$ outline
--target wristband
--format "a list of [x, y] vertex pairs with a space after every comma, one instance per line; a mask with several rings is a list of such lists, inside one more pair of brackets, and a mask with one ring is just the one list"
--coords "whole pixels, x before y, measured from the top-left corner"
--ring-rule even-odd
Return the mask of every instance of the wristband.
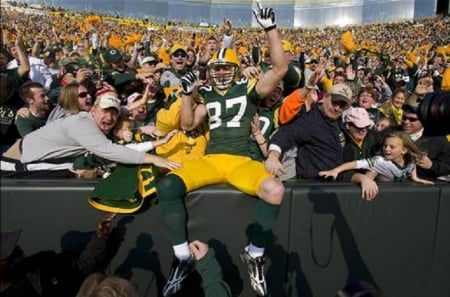
[[270, 26], [266, 28], [263, 29], [265, 30], [263, 31], [268, 32], [276, 28], [276, 25], [271, 25], [273, 26]]
[[257, 143], [258, 145], [262, 145], [267, 143], [267, 140], [265, 140], [261, 143]]

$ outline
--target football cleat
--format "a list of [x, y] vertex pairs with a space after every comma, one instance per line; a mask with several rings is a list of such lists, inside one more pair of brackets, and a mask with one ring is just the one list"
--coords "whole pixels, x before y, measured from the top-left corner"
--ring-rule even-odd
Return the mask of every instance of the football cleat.
[[187, 260], [180, 261], [177, 257], [174, 257], [169, 277], [164, 287], [163, 292], [163, 296], [167, 297], [175, 294], [182, 289], [183, 281], [187, 278], [190, 273], [194, 270], [195, 264], [193, 257]]
[[266, 296], [267, 292], [266, 279], [265, 281], [264, 271], [265, 257], [263, 256], [252, 258], [245, 249], [241, 251], [240, 257], [243, 263], [247, 266], [251, 284], [252, 287], [258, 296]]

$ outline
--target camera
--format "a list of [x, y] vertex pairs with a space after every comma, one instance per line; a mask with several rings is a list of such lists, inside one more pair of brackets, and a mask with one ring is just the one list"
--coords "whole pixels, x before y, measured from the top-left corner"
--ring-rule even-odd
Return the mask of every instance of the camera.
[[450, 91], [437, 91], [430, 93], [426, 94], [424, 98], [418, 106], [417, 110], [417, 114], [424, 127], [426, 135], [443, 136], [450, 134]]

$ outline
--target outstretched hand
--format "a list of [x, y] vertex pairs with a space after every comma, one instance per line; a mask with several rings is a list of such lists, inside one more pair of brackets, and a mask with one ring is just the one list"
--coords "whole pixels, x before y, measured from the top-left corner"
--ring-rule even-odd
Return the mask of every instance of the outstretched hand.
[[177, 162], [167, 159], [154, 155], [152, 155], [153, 159], [152, 158], [152, 162], [155, 166], [168, 169], [171, 170], [173, 170], [181, 168], [181, 164]]
[[198, 240], [195, 240], [189, 244], [189, 248], [194, 257], [197, 261], [201, 260], [208, 252], [209, 248], [208, 244], [202, 242]]
[[96, 233], [99, 238], [101, 238], [105, 239], [108, 237], [112, 230], [112, 223], [115, 217], [116, 217], [116, 213], [107, 213], [100, 221], [97, 225], [96, 228]]
[[325, 178], [332, 177], [335, 181], [338, 175], [338, 172], [334, 170], [328, 170], [326, 171], [321, 171], [317, 174], [320, 176]]
[[168, 143], [172, 137], [178, 133], [178, 131], [179, 130], [175, 129], [173, 130], [172, 130], [160, 140], [164, 141], [162, 142], [164, 143]]

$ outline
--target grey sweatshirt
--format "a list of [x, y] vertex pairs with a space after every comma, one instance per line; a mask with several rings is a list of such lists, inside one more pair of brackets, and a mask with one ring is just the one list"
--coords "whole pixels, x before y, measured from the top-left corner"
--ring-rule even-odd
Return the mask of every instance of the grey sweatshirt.
[[38, 161], [50, 160], [58, 158], [71, 157], [82, 155], [88, 152], [112, 161], [127, 164], [142, 164], [146, 152], [140, 152], [114, 143], [105, 136], [98, 127], [91, 115], [86, 112], [81, 112], [75, 115], [53, 121], [25, 136], [22, 143], [22, 151], [21, 162], [26, 163]]

